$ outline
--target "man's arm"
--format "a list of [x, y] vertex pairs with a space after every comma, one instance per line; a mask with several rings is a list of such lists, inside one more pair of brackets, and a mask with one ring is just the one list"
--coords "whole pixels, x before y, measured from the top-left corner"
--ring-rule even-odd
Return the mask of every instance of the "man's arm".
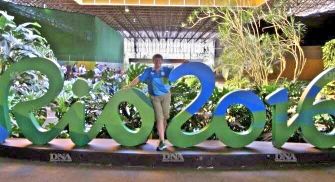
[[131, 88], [137, 85], [140, 81], [139, 76], [137, 77], [130, 82], [129, 84], [124, 86], [123, 88], [126, 89]]
[[144, 70], [144, 72], [131, 81], [129, 84], [122, 88], [130, 88], [136, 86], [139, 82], [143, 82], [147, 79], [148, 75], [148, 70], [146, 70], [148, 69]]
[[132, 80], [128, 86], [129, 87], [134, 87], [135, 86], [140, 82], [139, 77], [138, 75], [136, 78]]

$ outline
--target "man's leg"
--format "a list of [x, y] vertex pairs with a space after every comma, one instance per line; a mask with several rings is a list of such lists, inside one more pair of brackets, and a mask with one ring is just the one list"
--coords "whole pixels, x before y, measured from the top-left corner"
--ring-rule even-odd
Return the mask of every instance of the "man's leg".
[[167, 126], [167, 119], [169, 119], [170, 115], [170, 111], [171, 97], [171, 93], [167, 93], [169, 94], [164, 95], [162, 102], [162, 107], [164, 118], [164, 122], [163, 120], [164, 126], [164, 134]]
[[161, 103], [161, 97], [159, 96], [152, 96], [152, 102], [154, 109], [156, 122], [156, 126], [158, 133], [160, 141], [164, 142], [164, 131], [165, 133], [164, 124], [164, 118], [163, 111]]
[[165, 130], [164, 126], [165, 128], [164, 124], [164, 120], [158, 120], [157, 123], [157, 128], [159, 135], [159, 137], [160, 141], [165, 142]]

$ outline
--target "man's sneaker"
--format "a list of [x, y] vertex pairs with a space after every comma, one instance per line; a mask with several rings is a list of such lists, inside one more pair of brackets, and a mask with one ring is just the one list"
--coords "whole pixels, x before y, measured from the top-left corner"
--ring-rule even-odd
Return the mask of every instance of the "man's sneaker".
[[166, 149], [168, 147], [163, 143], [165, 142], [160, 141], [160, 142], [156, 150], [158, 151], [162, 151]]

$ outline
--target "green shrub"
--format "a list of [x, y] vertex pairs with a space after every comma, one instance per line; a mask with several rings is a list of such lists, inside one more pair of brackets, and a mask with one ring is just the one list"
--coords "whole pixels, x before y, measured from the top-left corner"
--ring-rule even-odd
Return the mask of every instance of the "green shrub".
[[322, 47], [323, 57], [324, 66], [325, 68], [334, 67], [335, 65], [335, 39], [329, 41]]

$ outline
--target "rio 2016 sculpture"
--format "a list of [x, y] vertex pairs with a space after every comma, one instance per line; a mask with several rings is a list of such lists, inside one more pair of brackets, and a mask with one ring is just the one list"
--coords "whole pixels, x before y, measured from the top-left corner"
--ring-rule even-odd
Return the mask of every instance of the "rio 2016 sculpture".
[[[151, 103], [147, 96], [138, 89], [128, 89], [117, 92], [106, 105], [101, 114], [89, 131], [85, 131], [85, 110], [84, 103], [78, 101], [72, 105], [67, 112], [51, 130], [45, 130], [39, 125], [34, 115], [33, 111], [45, 106], [55, 99], [62, 90], [64, 82], [62, 74], [57, 64], [51, 61], [40, 58], [26, 58], [12, 65], [0, 78], [0, 142], [4, 142], [11, 131], [11, 125], [8, 102], [9, 89], [16, 74], [31, 70], [39, 71], [47, 76], [49, 80], [49, 88], [45, 95], [37, 99], [19, 103], [13, 107], [12, 112], [24, 136], [35, 144], [46, 144], [56, 137], [69, 125], [70, 139], [78, 146], [84, 146], [94, 139], [101, 129], [105, 126], [111, 137], [120, 144], [126, 146], [134, 146], [144, 143], [151, 132], [154, 124], [154, 115]], [[226, 145], [235, 148], [243, 147], [251, 143], [261, 134], [266, 122], [266, 112], [265, 105], [259, 97], [251, 91], [239, 90], [228, 93], [217, 103], [213, 117], [209, 124], [199, 131], [191, 132], [182, 131], [181, 127], [190, 117], [202, 107], [211, 96], [215, 86], [214, 74], [209, 67], [201, 63], [188, 63], [180, 66], [172, 71], [169, 78], [172, 82], [184, 76], [189, 75], [195, 76], [200, 81], [202, 88], [196, 98], [183, 110], [174, 117], [167, 128], [167, 139], [176, 147], [188, 147], [198, 144], [214, 134]], [[304, 92], [300, 99], [297, 114], [289, 119], [287, 115], [289, 98], [287, 89], [281, 88], [266, 97], [266, 102], [271, 106], [273, 134], [273, 145], [280, 148], [295, 131], [301, 128], [302, 134], [307, 141], [318, 148], [332, 148], [335, 144], [335, 130], [329, 133], [321, 133], [314, 125], [313, 116], [326, 113], [335, 115], [335, 101], [326, 100], [315, 103], [315, 97], [325, 85], [335, 79], [335, 69], [331, 68], [324, 71], [311, 82]], [[248, 130], [243, 132], [236, 132], [230, 129], [226, 120], [226, 112], [228, 107], [236, 104], [241, 104], [247, 107], [253, 115], [253, 120]], [[136, 130], [131, 130], [125, 126], [119, 114], [118, 107], [121, 102], [127, 102], [134, 105], [139, 111], [142, 121], [141, 127]], [[79, 97], [83, 97], [89, 93], [88, 84], [83, 79], [78, 79], [73, 86], [73, 93]]]

